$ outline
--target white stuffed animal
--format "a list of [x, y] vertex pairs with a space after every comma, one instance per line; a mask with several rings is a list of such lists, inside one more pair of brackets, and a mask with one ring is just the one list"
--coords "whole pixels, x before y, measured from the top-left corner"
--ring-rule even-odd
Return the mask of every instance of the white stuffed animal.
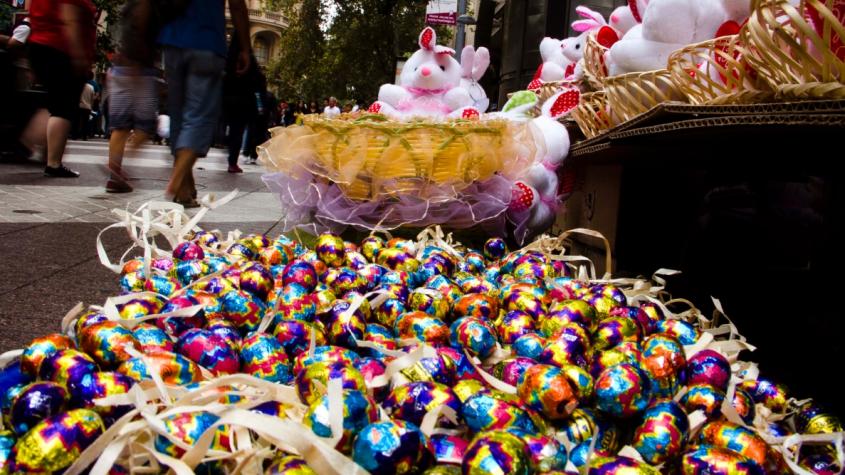
[[583, 56], [588, 35], [592, 32], [598, 30], [608, 24], [601, 14], [584, 6], [577, 6], [576, 13], [583, 18], [572, 23], [572, 28], [581, 34], [577, 37], [569, 38], [564, 45], [563, 50], [563, 54], [570, 62], [577, 63]]
[[529, 118], [529, 111], [535, 107], [537, 99], [536, 95], [529, 91], [522, 91], [513, 95], [503, 109], [501, 116], [517, 121], [529, 121], [538, 151], [535, 161], [520, 179], [514, 183], [508, 217], [516, 224], [516, 239], [521, 242], [529, 235], [548, 228], [555, 219], [559, 202], [557, 169], [568, 155], [570, 144], [570, 138], [566, 129], [557, 119], [575, 108], [578, 104], [580, 97], [579, 91], [573, 88], [558, 92], [542, 104], [540, 117]]
[[611, 47], [608, 63], [610, 75], [659, 69], [665, 68], [670, 53], [687, 45], [714, 38], [722, 25], [730, 21], [741, 23], [750, 15], [750, 0], [650, 0], [645, 10], [642, 24], [634, 26], [623, 38]]
[[481, 112], [485, 112], [489, 106], [489, 99], [484, 90], [478, 82], [485, 73], [490, 63], [490, 57], [489, 52], [486, 47], [481, 47], [475, 50], [473, 46], [467, 46], [462, 50], [461, 57], [461, 64], [462, 72], [460, 86], [467, 91], [472, 99], [474, 108]]
[[545, 37], [539, 45], [539, 49], [543, 62], [538, 68], [532, 80], [527, 87], [528, 90], [533, 90], [539, 88], [545, 83], [561, 81], [573, 73], [576, 64], [570, 60], [562, 53], [572, 39], [559, 40], [549, 37]]
[[420, 117], [433, 118], [458, 117], [468, 118], [479, 117], [479, 111], [473, 107], [473, 101], [468, 91], [460, 86], [462, 69], [460, 64], [453, 58], [454, 50], [436, 44], [436, 34], [432, 28], [426, 27], [419, 36], [420, 49], [407, 60], [400, 76], [400, 85], [386, 84], [381, 86], [377, 102], [370, 106], [369, 111], [383, 114], [398, 120]]
[[624, 36], [632, 28], [642, 22], [642, 15], [645, 10], [649, 0], [628, 0], [628, 5], [622, 6], [615, 9], [611, 14], [609, 18], [609, 25], [616, 30], [620, 37]]

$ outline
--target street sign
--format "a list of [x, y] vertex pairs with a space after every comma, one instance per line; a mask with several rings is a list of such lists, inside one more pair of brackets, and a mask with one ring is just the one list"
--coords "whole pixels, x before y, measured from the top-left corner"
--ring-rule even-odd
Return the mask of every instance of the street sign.
[[430, 0], [426, 9], [426, 24], [433, 25], [455, 25], [457, 18], [457, 0]]

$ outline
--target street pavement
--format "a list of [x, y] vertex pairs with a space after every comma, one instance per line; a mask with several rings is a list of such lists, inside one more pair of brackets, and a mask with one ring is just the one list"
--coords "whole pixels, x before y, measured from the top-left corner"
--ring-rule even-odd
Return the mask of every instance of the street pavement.
[[[59, 330], [61, 317], [77, 303], [102, 304], [108, 296], [119, 295], [118, 276], [100, 264], [96, 249], [96, 238], [100, 231], [117, 220], [111, 209], [133, 209], [150, 200], [162, 200], [172, 164], [167, 147], [148, 145], [127, 153], [124, 163], [136, 191], [125, 194], [105, 193], [107, 144], [104, 140], [70, 141], [63, 161], [67, 166], [82, 173], [79, 179], [46, 178], [42, 175], [44, 163], [34, 160], [23, 164], [0, 163], [0, 352], [22, 347], [35, 337]], [[274, 196], [267, 191], [261, 179], [262, 166], [241, 164], [244, 174], [228, 174], [224, 151], [213, 148], [208, 157], [197, 162], [195, 173], [199, 196], [211, 193], [219, 197], [237, 188], [239, 195], [226, 205], [208, 212], [200, 224], [205, 229], [218, 229], [224, 232], [238, 228], [246, 233], [278, 234], [281, 209]], [[114, 261], [131, 245], [127, 234], [119, 229], [104, 233], [103, 243]]]

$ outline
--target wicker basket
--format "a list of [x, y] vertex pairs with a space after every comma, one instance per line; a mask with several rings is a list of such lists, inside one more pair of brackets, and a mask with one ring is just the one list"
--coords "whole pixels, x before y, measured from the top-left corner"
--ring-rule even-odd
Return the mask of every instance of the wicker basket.
[[590, 86], [597, 90], [601, 90], [604, 86], [603, 81], [608, 75], [608, 71], [604, 59], [605, 54], [609, 49], [599, 44], [596, 39], [596, 33], [594, 32], [588, 35], [583, 54], [584, 68], [584, 76]]
[[579, 105], [572, 111], [572, 115], [584, 135], [589, 139], [599, 134], [614, 125], [609, 112], [606, 94], [602, 91], [598, 91], [581, 95]]
[[738, 35], [731, 35], [688, 46], [672, 54], [667, 64], [674, 81], [692, 104], [726, 104], [767, 102], [773, 95], [771, 89], [746, 62], [747, 55]]
[[261, 154], [269, 169], [292, 174], [304, 168], [313, 174], [325, 178], [341, 187], [350, 199], [368, 200], [377, 196], [410, 193], [422, 196], [433, 187], [444, 187], [459, 191], [474, 182], [485, 180], [501, 172], [510, 176], [525, 166], [526, 146], [534, 146], [522, 140], [525, 127], [503, 120], [437, 122], [433, 121], [399, 122], [387, 120], [380, 116], [364, 116], [356, 120], [329, 119], [318, 116], [308, 116], [303, 127], [282, 129], [268, 142], [263, 145]]
[[609, 106], [614, 118], [618, 118], [620, 122], [629, 120], [663, 102], [675, 101], [686, 102], [686, 96], [676, 85], [667, 69], [647, 72], [637, 72], [605, 78], [605, 89]]
[[840, 0], [802, 0], [798, 7], [792, 6], [788, 0], [760, 0], [759, 4], [740, 34], [743, 44], [747, 45], [748, 52], [747, 61], [753, 66], [775, 91], [786, 98], [810, 99], [817, 98], [840, 99], [845, 97], [845, 29], [842, 22], [845, 17], [845, 4]]

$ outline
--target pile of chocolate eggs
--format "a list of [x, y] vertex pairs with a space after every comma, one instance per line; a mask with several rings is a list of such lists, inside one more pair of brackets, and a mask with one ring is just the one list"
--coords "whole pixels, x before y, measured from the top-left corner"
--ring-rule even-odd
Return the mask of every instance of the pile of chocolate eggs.
[[[17, 360], [0, 371], [4, 431], [0, 433], [0, 473], [62, 471], [114, 422], [131, 410], [131, 405], [97, 405], [94, 400], [127, 393], [138, 382], [155, 379], [167, 385], [197, 388], [216, 377], [240, 373], [294, 388], [305, 410], [296, 420], [372, 474], [531, 473], [649, 474], [654, 473], [717, 474], [790, 473], [781, 453], [765, 441], [795, 433], [820, 434], [843, 431], [838, 418], [811, 404], [791, 408], [785, 387], [764, 378], [742, 380], [724, 355], [710, 348], [687, 354], [702, 334], [698, 326], [666, 314], [662, 305], [650, 302], [633, 304], [619, 286], [575, 279], [572, 268], [537, 251], [509, 251], [502, 239], [489, 239], [480, 251], [449, 243], [369, 236], [359, 246], [330, 233], [318, 236], [313, 250], [287, 237], [247, 236], [226, 244], [218, 234], [199, 231], [173, 249], [172, 257], [128, 261], [119, 281], [124, 295], [112, 316], [94, 308], [80, 315], [66, 332], [35, 339]], [[177, 458], [219, 419], [213, 411], [175, 412], [161, 422], [169, 436], [158, 435], [153, 442], [157, 451]], [[839, 473], [834, 446], [821, 444], [803, 447], [796, 463], [812, 473]], [[304, 458], [280, 450], [262, 466], [270, 474], [313, 474]], [[283, 403], [269, 402], [248, 409], [275, 417], [292, 418]], [[211, 449], [234, 451], [229, 433], [218, 426]], [[233, 468], [223, 459], [204, 462], [202, 469], [222, 474]], [[220, 400], [238, 406], [243, 399], [234, 393]], [[741, 420], [722, 414], [728, 406]]]

